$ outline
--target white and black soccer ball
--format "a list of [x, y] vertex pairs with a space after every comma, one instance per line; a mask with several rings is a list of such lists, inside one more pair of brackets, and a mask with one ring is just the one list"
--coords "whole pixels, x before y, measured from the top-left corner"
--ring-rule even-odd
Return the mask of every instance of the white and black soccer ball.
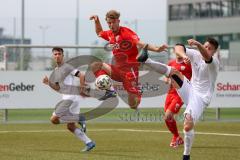
[[100, 76], [96, 78], [95, 82], [95, 86], [99, 89], [104, 90], [110, 89], [111, 85], [112, 87], [112, 83], [111, 78], [107, 75], [100, 75]]

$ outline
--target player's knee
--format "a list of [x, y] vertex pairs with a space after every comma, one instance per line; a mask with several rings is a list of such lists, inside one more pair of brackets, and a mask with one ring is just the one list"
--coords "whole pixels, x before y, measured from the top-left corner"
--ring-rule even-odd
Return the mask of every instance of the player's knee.
[[137, 101], [130, 101], [129, 104], [130, 108], [133, 109], [137, 109], [139, 104]]
[[166, 112], [164, 116], [164, 120], [167, 121], [172, 121], [174, 118], [173, 113], [167, 112]]
[[75, 124], [73, 123], [69, 123], [67, 124], [67, 128], [70, 132], [74, 132], [74, 131], [76, 128]]
[[94, 71], [99, 70], [102, 68], [102, 62], [94, 62], [90, 65], [92, 67], [90, 68]]
[[51, 123], [54, 124], [59, 124], [60, 122], [58, 118], [59, 117], [52, 116], [50, 119]]
[[184, 131], [188, 132], [189, 131], [193, 129], [194, 125], [193, 119], [191, 115], [190, 114], [186, 114], [184, 120]]
[[140, 104], [140, 98], [136, 97], [132, 98], [134, 99], [129, 100], [129, 105], [131, 109], [137, 109], [139, 104]]
[[184, 130], [185, 131], [187, 132], [193, 129], [194, 125], [192, 121], [189, 121], [184, 123], [184, 128], [183, 126]]
[[184, 131], [187, 132], [188, 132], [193, 129], [193, 126], [191, 125], [185, 125], [184, 127]]
[[138, 104], [129, 104], [130, 108], [136, 110], [138, 108]]

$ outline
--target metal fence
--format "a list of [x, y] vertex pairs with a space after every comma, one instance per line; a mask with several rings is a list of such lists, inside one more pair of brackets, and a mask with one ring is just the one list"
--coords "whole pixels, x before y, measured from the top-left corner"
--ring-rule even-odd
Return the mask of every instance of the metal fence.
[[[105, 61], [110, 61], [112, 56], [106, 44], [101, 46], [91, 46], [69, 45], [12, 45], [4, 45], [0, 46], [0, 70], [49, 70], [51, 67], [51, 49], [55, 46], [60, 46], [64, 49], [65, 59], [67, 59], [82, 55], [91, 55], [96, 56], [101, 59]], [[240, 71], [240, 59], [230, 59], [229, 55], [230, 55], [229, 51], [224, 50], [220, 50], [216, 55], [220, 61], [220, 71]], [[165, 63], [167, 63], [169, 59], [174, 58], [174, 54], [171, 54], [173, 46], [172, 45], [167, 53], [153, 54], [150, 53], [150, 57], [155, 60]]]

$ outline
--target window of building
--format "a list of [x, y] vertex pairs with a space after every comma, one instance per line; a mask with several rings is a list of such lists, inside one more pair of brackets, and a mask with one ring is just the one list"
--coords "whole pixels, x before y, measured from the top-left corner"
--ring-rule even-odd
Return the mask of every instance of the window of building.
[[216, 1], [218, 2], [212, 2], [211, 5], [211, 11], [212, 17], [220, 17], [221, 15], [221, 5], [220, 1]]
[[240, 0], [229, 0], [213, 1], [209, 0], [209, 2], [188, 3], [184, 4], [180, 4], [170, 5], [169, 8], [169, 20], [179, 20], [203, 18], [222, 17], [240, 16]]
[[240, 41], [240, 33], [236, 33], [232, 35], [232, 40], [236, 41]]
[[182, 20], [189, 19], [192, 15], [192, 4], [181, 4], [177, 5], [173, 5], [169, 6], [169, 11], [170, 9], [169, 15], [169, 19], [172, 20]]
[[201, 9], [201, 3], [194, 3], [193, 6], [193, 16], [194, 14], [193, 18], [196, 17], [194, 18], [199, 18], [200, 17]]
[[170, 20], [175, 20], [179, 19], [178, 14], [179, 16], [179, 5], [170, 5], [169, 8], [169, 16]]
[[240, 14], [240, 0], [234, 0], [232, 4], [233, 14], [235, 16], [239, 16]]
[[209, 2], [204, 2], [206, 3], [201, 3], [201, 7], [200, 16], [202, 18], [211, 17], [211, 3]]

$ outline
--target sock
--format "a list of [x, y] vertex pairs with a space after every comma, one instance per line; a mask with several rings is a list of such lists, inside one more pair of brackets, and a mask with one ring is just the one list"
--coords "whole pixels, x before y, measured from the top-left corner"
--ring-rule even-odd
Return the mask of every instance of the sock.
[[183, 155], [183, 160], [190, 160], [190, 155]]
[[179, 135], [177, 127], [176, 120], [174, 119], [170, 119], [172, 120], [165, 120], [165, 122], [169, 130], [170, 132], [171, 130], [171, 133], [175, 136], [173, 137], [178, 137]]
[[145, 63], [145, 64], [153, 69], [157, 72], [161, 74], [164, 74], [165, 76], [169, 76], [171, 69], [171, 67], [165, 64], [151, 60], [152, 59], [148, 58]]
[[87, 137], [87, 135], [78, 128], [77, 127], [74, 131], [74, 133], [76, 136], [78, 138], [84, 142], [86, 144], [92, 141], [91, 140], [91, 139]]
[[104, 70], [100, 69], [101, 70], [96, 70], [98, 71], [94, 72], [94, 74], [96, 78], [100, 76], [101, 75], [107, 74]]
[[184, 153], [182, 154], [186, 155], [190, 155], [190, 152], [192, 147], [194, 136], [194, 130], [193, 129], [187, 132], [184, 130]]

